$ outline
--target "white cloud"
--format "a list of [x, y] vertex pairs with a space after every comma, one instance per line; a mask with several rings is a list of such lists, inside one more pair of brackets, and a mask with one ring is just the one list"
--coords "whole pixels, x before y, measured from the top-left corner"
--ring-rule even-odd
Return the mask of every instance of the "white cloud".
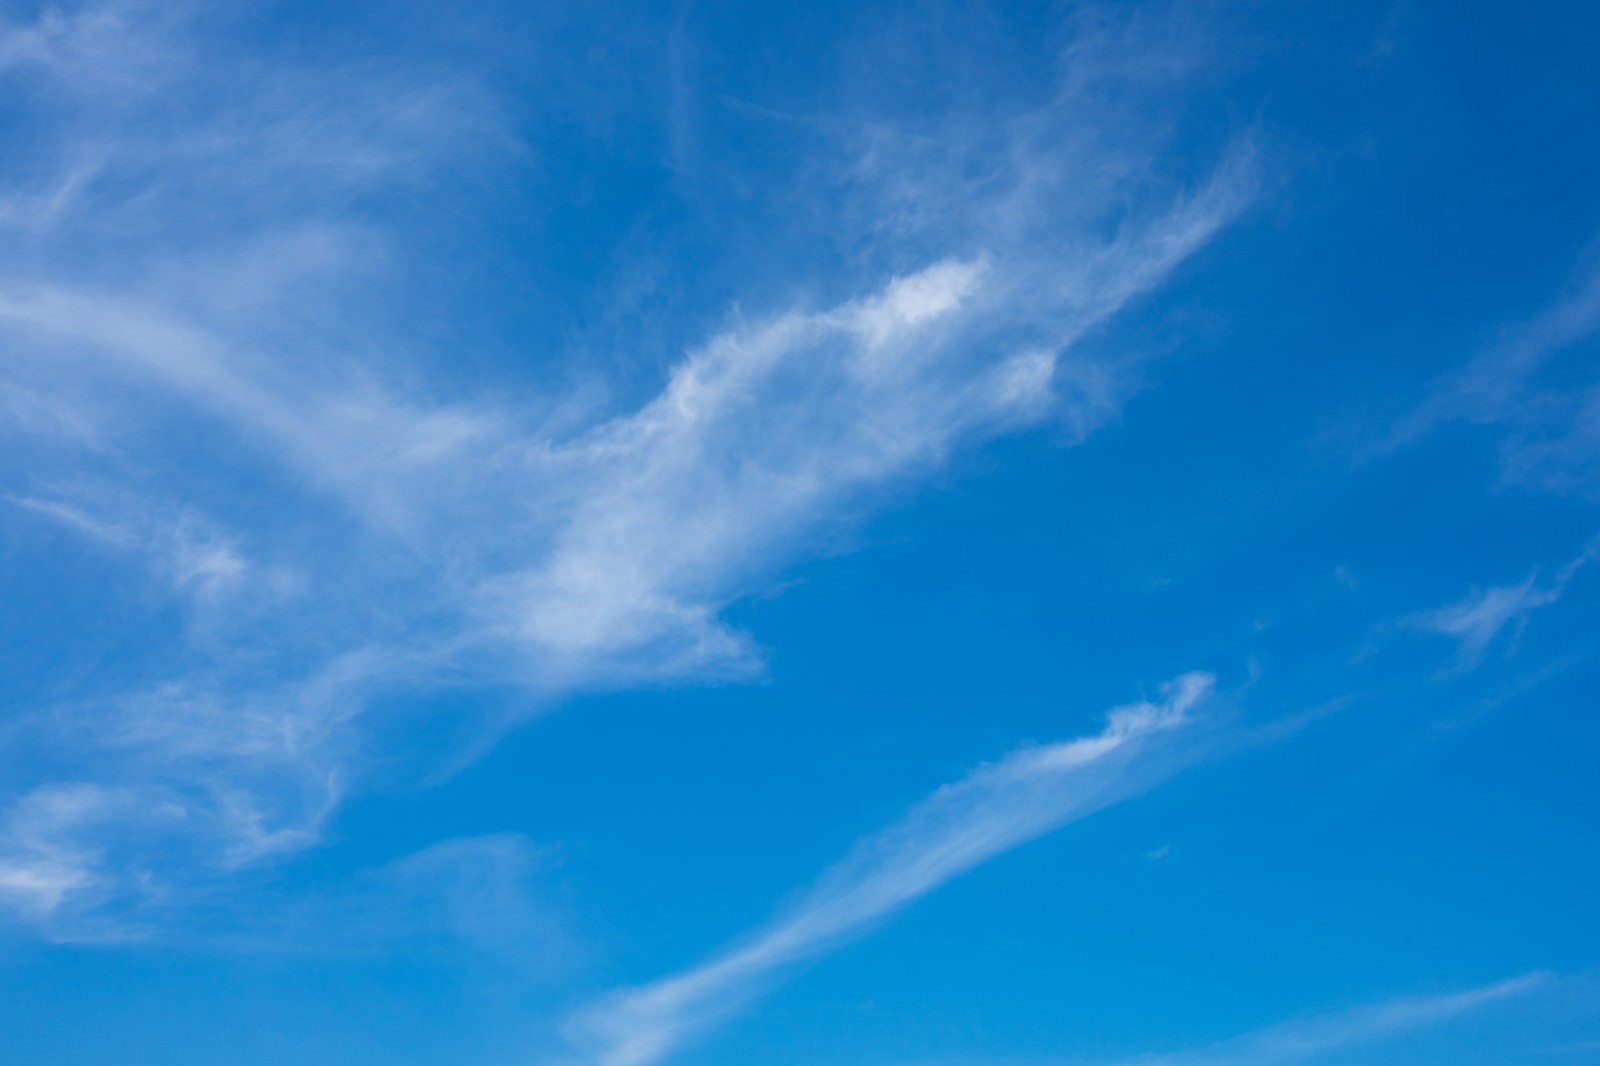
[[[261, 576], [236, 543], [199, 514], [178, 507], [153, 505], [114, 488], [94, 490], [79, 485], [55, 498], [0, 493], [0, 500], [57, 523], [104, 547], [141, 554], [174, 589], [205, 605], [213, 605], [223, 597], [241, 590]], [[286, 575], [272, 575], [280, 587], [288, 581]], [[271, 585], [262, 585], [257, 592], [270, 593]]]
[[1111, 711], [1104, 730], [1092, 736], [1016, 752], [934, 792], [910, 810], [903, 820], [861, 841], [847, 859], [824, 875], [795, 906], [738, 946], [691, 970], [622, 994], [577, 1020], [571, 1032], [599, 1066], [644, 1066], [668, 1056], [684, 1042], [743, 1005], [781, 968], [833, 947], [981, 863], [1153, 785], [1195, 757], [1193, 747], [1166, 745], [1167, 736], [1192, 725], [1191, 713], [1212, 690], [1211, 676], [1184, 674], [1165, 687], [1162, 703], [1137, 703]]
[[1460, 641], [1462, 658], [1469, 665], [1477, 662], [1483, 653], [1508, 624], [1520, 627], [1532, 611], [1554, 602], [1560, 594], [1558, 589], [1540, 589], [1535, 586], [1535, 575], [1520, 583], [1473, 592], [1462, 601], [1413, 616], [1412, 623], [1419, 628], [1455, 638]]
[[1531, 994], [1550, 984], [1549, 975], [1535, 973], [1455, 993], [1430, 996], [1402, 997], [1366, 1005], [1341, 1013], [1288, 1022], [1197, 1050], [1164, 1055], [1142, 1056], [1125, 1062], [1124, 1066], [1282, 1066], [1315, 1061], [1344, 1049], [1380, 1042], [1414, 1030], [1440, 1025], [1503, 1001]]
[[579, 952], [540, 889], [538, 881], [559, 858], [553, 850], [539, 848], [514, 833], [442, 841], [366, 874], [334, 896], [331, 904], [312, 903], [313, 914], [304, 931], [307, 944], [342, 946], [353, 951], [393, 951], [398, 947], [427, 952], [461, 947], [516, 970], [522, 979], [536, 979], [560, 972]]
[[[871, 167], [854, 168], [852, 204], [898, 204], [909, 213], [872, 239], [881, 250], [839, 279], [802, 279], [787, 292], [840, 291], [832, 301], [801, 295], [764, 313], [737, 314], [671, 363], [655, 396], [602, 411], [564, 396], [471, 389], [428, 372], [448, 359], [421, 346], [383, 284], [432, 248], [403, 226], [353, 221], [352, 199], [427, 187], [522, 156], [495, 97], [469, 65], [356, 57], [329, 70], [253, 52], [224, 65], [226, 22], [191, 22], [194, 10], [111, 3], [0, 30], [0, 68], [42, 90], [30, 99], [55, 140], [38, 168], [0, 193], [29, 235], [28, 254], [0, 249], [0, 403], [19, 412], [4, 476], [13, 521], [49, 518], [151, 565], [193, 617], [187, 638], [120, 682], [24, 711], [16, 735], [39, 750], [10, 796], [82, 779], [125, 791], [147, 826], [102, 852], [103, 884], [181, 902], [185, 885], [316, 843], [341, 796], [363, 787], [370, 765], [460, 754], [405, 752], [398, 720], [439, 685], [520, 685], [540, 708], [579, 688], [746, 676], [761, 667], [759, 645], [723, 620], [729, 604], [765, 589], [894, 489], [936, 469], [959, 450], [1025, 427], [1055, 421], [1079, 439], [1114, 416], [1139, 382], [1130, 366], [1084, 355], [1080, 342], [1206, 245], [1251, 203], [1257, 162], [1247, 141], [1185, 185], [1158, 166], [1165, 125], [1136, 115], [1159, 113], [1185, 64], [1135, 87], [1116, 61], [1097, 74], [1084, 58], [1106, 42], [1096, 26], [1055, 99], [1023, 115], [995, 115], [1006, 151], [911, 150], [892, 124], [877, 123]], [[415, 218], [412, 200], [399, 211], [362, 210], [361, 218]]]
[[1412, 627], [1457, 639], [1460, 647], [1460, 664], [1465, 667], [1476, 665], [1487, 650], [1508, 626], [1519, 633], [1533, 612], [1558, 601], [1575, 575], [1596, 556], [1598, 538], [1560, 570], [1555, 581], [1548, 588], [1537, 585], [1537, 574], [1532, 574], [1520, 583], [1473, 591], [1460, 601], [1410, 616], [1407, 621]]
[[489, 961], [514, 968], [522, 978], [544, 976], [558, 969], [574, 952], [547, 905], [539, 899], [538, 880], [558, 859], [555, 850], [538, 848], [516, 833], [446, 839], [385, 863], [291, 892], [265, 885], [248, 907], [222, 894], [212, 899], [203, 914], [173, 932], [183, 944], [200, 949], [229, 949], [281, 955], [317, 955], [347, 957], [447, 956], [458, 961]]
[[1568, 373], [1557, 380], [1552, 372], [1562, 364], [1593, 367], [1593, 340], [1600, 331], [1600, 245], [1587, 249], [1561, 297], [1531, 320], [1507, 328], [1505, 337], [1446, 378], [1420, 408], [1399, 426], [1391, 443], [1404, 445], [1447, 423], [1463, 422], [1496, 427], [1501, 433], [1501, 472], [1508, 481], [1551, 490], [1592, 495], [1600, 488], [1600, 385], [1572, 382]]
[[132, 535], [121, 527], [98, 520], [76, 507], [61, 501], [6, 494], [3, 498], [15, 506], [48, 518], [95, 540], [114, 546], [127, 546], [133, 541]]
[[22, 797], [0, 821], [0, 895], [36, 918], [48, 919], [70, 895], [98, 890], [102, 886], [97, 848], [83, 839], [89, 830], [113, 817], [124, 796], [94, 784], [72, 783], [39, 788]]
[[54, 4], [45, 7], [31, 23], [0, 22], [0, 73], [37, 72], [75, 92], [131, 92], [148, 83], [159, 70], [159, 60], [172, 58], [166, 49], [157, 49], [157, 37], [148, 32], [158, 20], [161, 5], [122, 1], [83, 5], [74, 11]]
[[616, 656], [652, 649], [648, 668], [674, 672], [748, 658], [746, 642], [720, 628], [714, 613], [761, 567], [858, 491], [938, 462], [958, 442], [1041, 417], [1049, 408], [1053, 356], [1031, 352], [995, 357], [962, 344], [972, 319], [960, 320], [979, 273], [971, 264], [942, 263], [890, 283], [881, 294], [820, 313], [784, 315], [765, 324], [721, 335], [675, 368], [664, 392], [639, 412], [601, 425], [571, 444], [549, 448], [543, 456], [553, 479], [583, 484], [545, 559], [530, 570], [493, 577], [488, 587], [524, 642], [556, 672], [593, 672], [592, 659], [611, 677], [630, 671]]

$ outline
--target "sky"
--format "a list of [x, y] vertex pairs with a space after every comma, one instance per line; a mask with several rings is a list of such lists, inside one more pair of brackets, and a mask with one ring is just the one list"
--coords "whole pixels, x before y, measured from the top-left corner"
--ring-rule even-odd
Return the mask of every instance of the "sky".
[[379, 1066], [1172, 1066], [1600, 1063], [1600, 123], [1600, 8], [1577, 2], [802, 3], [367, 3], [0, 0], [0, 1060], [11, 1066], [370, 1063]]

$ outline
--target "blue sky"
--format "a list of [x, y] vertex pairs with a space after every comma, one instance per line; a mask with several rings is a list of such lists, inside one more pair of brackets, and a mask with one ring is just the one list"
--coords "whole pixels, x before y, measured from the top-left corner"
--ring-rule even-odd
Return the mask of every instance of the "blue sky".
[[950, 1066], [1600, 1063], [1600, 735], [1594, 694], [1600, 677], [1600, 13], [1589, 4], [492, 4], [155, 3], [0, 4], [0, 1058], [8, 1064], [337, 1063], [592, 1066], [761, 1063]]

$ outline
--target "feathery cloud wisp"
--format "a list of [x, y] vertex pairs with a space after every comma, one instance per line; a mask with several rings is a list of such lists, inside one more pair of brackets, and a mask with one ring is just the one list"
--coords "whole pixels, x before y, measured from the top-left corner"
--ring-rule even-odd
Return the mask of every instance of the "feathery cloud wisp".
[[1442, 995], [1400, 997], [1358, 1007], [1341, 1013], [1287, 1022], [1198, 1050], [1142, 1057], [1126, 1061], [1121, 1066], [1282, 1066], [1313, 1061], [1346, 1048], [1375, 1043], [1414, 1030], [1435, 1026], [1514, 998], [1531, 994], [1550, 984], [1550, 975], [1536, 972], [1488, 985]]
[[1519, 632], [1534, 611], [1558, 602], [1575, 575], [1594, 559], [1600, 546], [1600, 538], [1596, 538], [1558, 572], [1556, 579], [1549, 587], [1538, 587], [1536, 573], [1519, 583], [1476, 590], [1458, 602], [1413, 615], [1406, 621], [1414, 628], [1454, 638], [1459, 642], [1461, 667], [1469, 668], [1477, 664], [1485, 652], [1508, 626]]
[[1559, 588], [1541, 589], [1535, 586], [1536, 576], [1531, 576], [1519, 584], [1495, 587], [1473, 593], [1458, 602], [1413, 616], [1412, 623], [1418, 628], [1455, 638], [1459, 641], [1462, 661], [1469, 666], [1477, 662], [1488, 647], [1508, 624], [1520, 627], [1532, 611], [1555, 602], [1560, 596]]
[[590, 1046], [593, 1061], [602, 1066], [642, 1066], [668, 1056], [687, 1039], [739, 1008], [778, 970], [838, 944], [973, 867], [1044, 834], [1154, 785], [1196, 756], [1194, 750], [1162, 743], [1171, 734], [1193, 724], [1189, 713], [1211, 692], [1213, 678], [1194, 672], [1168, 683], [1161, 703], [1141, 703], [1112, 710], [1100, 734], [1016, 752], [938, 790], [911, 809], [903, 820], [861, 841], [847, 859], [824, 875], [796, 906], [741, 945], [693, 969], [621, 995], [577, 1020], [571, 1028], [575, 1039]]
[[1509, 330], [1505, 339], [1469, 361], [1463, 368], [1447, 377], [1426, 401], [1400, 425], [1391, 443], [1405, 444], [1446, 423], [1463, 422], [1496, 427], [1501, 431], [1501, 468], [1507, 481], [1558, 491], [1594, 494], [1600, 474], [1600, 386], [1550, 380], [1549, 370], [1561, 360], [1594, 366], [1593, 340], [1600, 331], [1600, 243], [1587, 249], [1561, 297], [1534, 318]]

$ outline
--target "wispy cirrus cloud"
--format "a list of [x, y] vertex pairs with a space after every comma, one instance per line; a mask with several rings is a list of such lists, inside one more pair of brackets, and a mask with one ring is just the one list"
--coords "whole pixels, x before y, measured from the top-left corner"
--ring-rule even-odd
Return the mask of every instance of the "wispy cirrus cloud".
[[1543, 589], [1536, 587], [1536, 575], [1532, 575], [1516, 585], [1500, 586], [1473, 592], [1461, 601], [1412, 616], [1410, 623], [1417, 628], [1459, 640], [1462, 665], [1475, 665], [1490, 645], [1508, 625], [1521, 629], [1532, 612], [1556, 601], [1560, 595], [1559, 588]]
[[1404, 996], [1360, 1006], [1344, 1012], [1289, 1021], [1199, 1049], [1124, 1060], [1119, 1066], [1281, 1066], [1318, 1061], [1346, 1049], [1379, 1043], [1413, 1031], [1439, 1026], [1507, 1001], [1541, 992], [1555, 982], [1551, 975], [1537, 972], [1462, 991], [1429, 996]]
[[[263, 577], [224, 532], [212, 527], [200, 516], [184, 513], [181, 508], [156, 506], [103, 489], [60, 493], [51, 497], [0, 495], [1, 500], [84, 537], [87, 541], [116, 551], [136, 553], [148, 559], [153, 569], [177, 592], [189, 594], [199, 605], [213, 604]], [[108, 496], [116, 501], [113, 514], [102, 517], [73, 500], [76, 495], [88, 495], [96, 503], [104, 503]], [[292, 575], [273, 575], [271, 582], [261, 582], [257, 591], [266, 592], [274, 582], [281, 588], [292, 583]]]
[[494, 963], [529, 979], [545, 976], [569, 963], [579, 951], [547, 902], [543, 881], [561, 859], [556, 849], [539, 847], [518, 833], [498, 833], [441, 840], [400, 857], [338, 877], [314, 887], [289, 890], [274, 884], [259, 884], [256, 904], [248, 913], [229, 905], [224, 896], [199, 900], [184, 928], [161, 931], [179, 944], [206, 949], [222, 948], [267, 955], [346, 959], [447, 958]]
[[1554, 491], [1593, 495], [1600, 466], [1600, 387], [1594, 383], [1595, 348], [1592, 340], [1600, 333], [1600, 245], [1586, 249], [1563, 291], [1552, 304], [1527, 321], [1506, 328], [1504, 337], [1440, 382], [1424, 403], [1398, 426], [1392, 443], [1406, 444], [1444, 425], [1461, 422], [1498, 428], [1501, 435], [1501, 469], [1506, 481]]
[[1196, 729], [1193, 713], [1213, 690], [1209, 674], [1182, 674], [1166, 686], [1161, 703], [1144, 702], [1114, 709], [1100, 734], [1018, 751], [938, 790], [913, 807], [901, 821], [862, 840], [848, 858], [828, 872], [793, 907], [741, 944], [690, 970], [618, 996], [575, 1021], [570, 1032], [597, 1066], [642, 1066], [666, 1058], [691, 1039], [746, 1004], [784, 968], [836, 946], [972, 868], [1059, 827], [1147, 789], [1197, 757], [1199, 748], [1173, 739]]
[[1404, 621], [1410, 627], [1456, 639], [1459, 643], [1459, 667], [1466, 669], [1476, 665], [1488, 649], [1507, 628], [1519, 633], [1533, 612], [1559, 600], [1576, 574], [1596, 557], [1600, 544], [1599, 539], [1593, 541], [1577, 556], [1561, 568], [1552, 584], [1539, 586], [1537, 572], [1519, 583], [1476, 590], [1457, 602], [1415, 614]]
[[74, 838], [83, 827], [105, 820], [119, 797], [114, 793], [90, 784], [39, 789], [25, 796], [8, 810], [4, 825], [4, 843], [0, 845], [0, 897], [27, 912], [46, 917], [70, 894], [94, 887], [93, 867], [96, 857], [91, 846]]
[[[1441, 1061], [1438, 1051], [1421, 1050], [1428, 1046], [1402, 1042], [1435, 1039], [1484, 1016], [1524, 1014], [1537, 1020], [1529, 1029], [1530, 1038], [1521, 1051], [1542, 1057], [1571, 1055], [1591, 1050], [1595, 1045], [1580, 1039], [1591, 1027], [1595, 994], [1593, 974], [1537, 970], [1502, 980], [1446, 992], [1396, 996], [1322, 1013], [1308, 1013], [1249, 1032], [1179, 1050], [1142, 1054], [1114, 1060], [1092, 1060], [1072, 1053], [1017, 1057], [967, 1057], [918, 1060], [915, 1066], [1079, 1066], [1094, 1061], [1113, 1066], [1296, 1066], [1305, 1062]], [[1570, 1043], [1557, 1043], [1551, 1035], [1564, 1029], [1580, 1038]], [[1582, 1019], [1576, 1029], [1568, 1029], [1573, 1019]]]
[[[1167, 278], [1242, 215], [1257, 194], [1259, 162], [1249, 134], [1220, 149], [1210, 169], [1176, 181], [1157, 165], [1169, 124], [1151, 120], [1201, 55], [1155, 79], [1130, 79], [1121, 61], [1090, 62], [1099, 49], [1128, 47], [1127, 34], [1088, 25], [1051, 99], [994, 121], [1007, 150], [980, 158], [907, 152], [892, 123], [873, 123], [872, 162], [851, 172], [849, 204], [829, 217], [847, 245], [861, 206], [913, 200], [912, 172], [985, 175], [865, 240], [870, 250], [842, 294], [820, 300], [802, 278], [787, 304], [724, 316], [674, 358], [652, 396], [601, 405], [528, 382], [521, 392], [464, 386], [429, 373], [446, 356], [417, 342], [389, 286], [411, 259], [435, 254], [412, 193], [448, 205], [450, 184], [526, 157], [488, 81], [467, 64], [366, 54], [310, 65], [302, 53], [248, 54], [227, 65], [227, 24], [184, 10], [111, 3], [0, 28], [3, 76], [27, 82], [54, 162], [0, 193], [29, 237], [0, 254], [0, 400], [20, 412], [1, 474], [15, 522], [46, 520], [153, 564], [188, 610], [221, 603], [209, 624], [166, 636], [144, 666], [18, 714], [8, 741], [18, 771], [3, 802], [19, 816], [2, 847], [36, 857], [53, 824], [24, 814], [59, 789], [111, 789], [139, 831], [111, 833], [90, 817], [57, 827], [77, 874], [32, 897], [54, 936], [81, 933], [92, 912], [178, 910], [191, 891], [314, 844], [341, 800], [374, 770], [458, 758], [402, 739], [424, 692], [516, 689], [537, 710], [579, 689], [750, 676], [762, 666], [759, 644], [724, 621], [726, 607], [770, 584], [897, 488], [939, 468], [961, 450], [1027, 427], [1056, 424], [1078, 440], [1112, 418], [1142, 382], [1136, 361], [1089, 356], [1081, 342]], [[486, 699], [462, 745], [481, 743], [513, 717]]]

